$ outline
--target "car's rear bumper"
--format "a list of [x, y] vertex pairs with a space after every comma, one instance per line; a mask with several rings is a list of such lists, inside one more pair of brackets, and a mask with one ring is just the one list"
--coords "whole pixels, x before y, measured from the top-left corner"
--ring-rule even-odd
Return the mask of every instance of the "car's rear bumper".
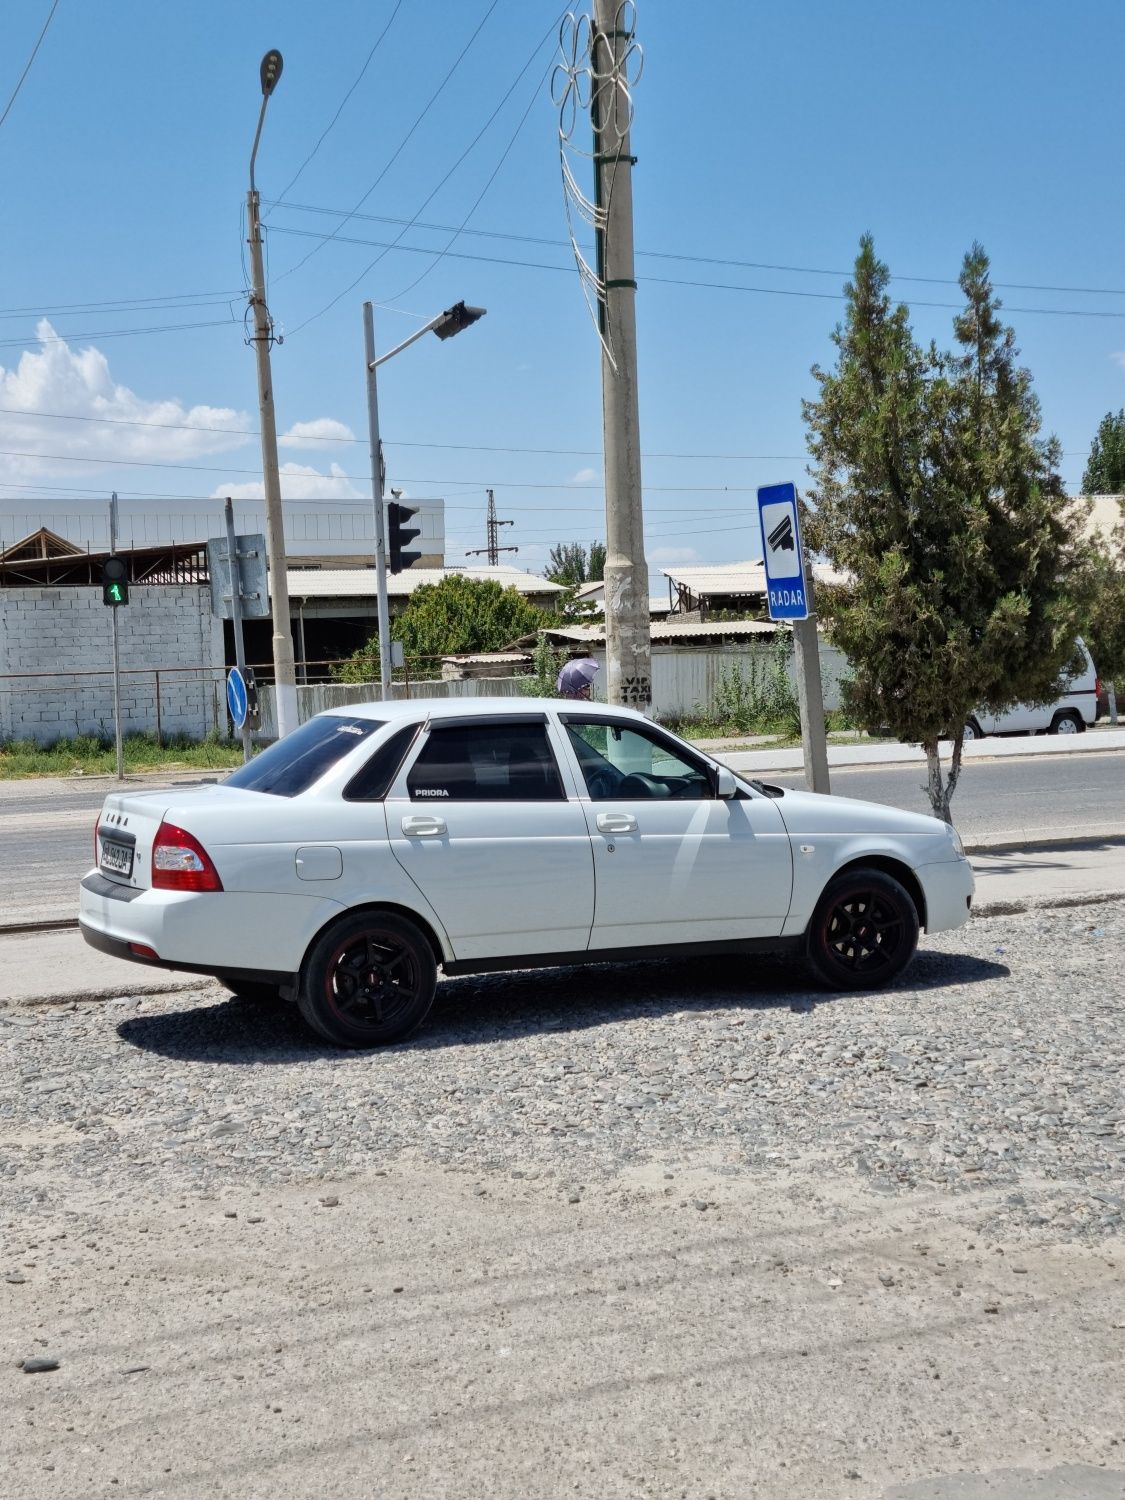
[[[340, 903], [315, 896], [224, 891], [202, 893], [139, 889], [115, 883], [93, 871], [80, 883], [79, 920], [84, 937], [91, 945], [131, 961], [199, 973], [292, 974], [298, 971], [310, 943], [325, 925], [345, 909]], [[155, 957], [134, 952], [134, 943], [152, 951]]]
[[91, 947], [110, 956], [149, 967], [170, 971], [195, 973], [213, 976], [221, 975], [227, 979], [239, 979], [283, 985], [294, 983], [294, 973], [287, 971], [222, 967], [206, 964], [167, 961], [135, 950], [127, 941], [109, 936], [79, 920], [79, 928], [84, 939]]

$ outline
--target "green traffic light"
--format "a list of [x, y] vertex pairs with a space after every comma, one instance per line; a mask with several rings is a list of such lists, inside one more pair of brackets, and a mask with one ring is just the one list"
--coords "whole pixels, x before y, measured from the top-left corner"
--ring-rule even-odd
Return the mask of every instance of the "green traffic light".
[[115, 603], [120, 603], [122, 600], [122, 592], [119, 584], [113, 583], [110, 587], [110, 594]]

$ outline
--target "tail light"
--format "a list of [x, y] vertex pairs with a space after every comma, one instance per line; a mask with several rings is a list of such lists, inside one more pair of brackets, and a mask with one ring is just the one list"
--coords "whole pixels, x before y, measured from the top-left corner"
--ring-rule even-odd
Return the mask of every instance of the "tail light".
[[152, 884], [153, 888], [198, 892], [221, 891], [223, 887], [215, 865], [201, 843], [191, 834], [178, 826], [162, 821], [155, 837], [152, 850]]

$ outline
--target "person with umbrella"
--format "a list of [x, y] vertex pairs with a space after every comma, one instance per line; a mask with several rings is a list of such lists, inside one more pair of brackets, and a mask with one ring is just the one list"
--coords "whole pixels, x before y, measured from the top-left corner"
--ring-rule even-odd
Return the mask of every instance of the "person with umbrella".
[[591, 696], [592, 682], [599, 669], [599, 664], [593, 660], [586, 648], [577, 648], [559, 672], [555, 689], [561, 698], [576, 700], [589, 700]]

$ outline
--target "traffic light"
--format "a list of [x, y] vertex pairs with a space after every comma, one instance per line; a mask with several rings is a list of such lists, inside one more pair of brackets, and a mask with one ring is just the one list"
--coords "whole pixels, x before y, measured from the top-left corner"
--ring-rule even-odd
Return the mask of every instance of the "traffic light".
[[402, 549], [421, 535], [420, 527], [409, 527], [405, 523], [419, 513], [419, 507], [409, 507], [393, 501], [387, 504], [387, 543], [388, 565], [390, 573], [395, 574], [411, 567], [423, 555], [418, 551], [405, 551]]
[[129, 596], [128, 566], [125, 560], [116, 556], [109, 556], [104, 560], [101, 570], [101, 578], [103, 593], [103, 605], [116, 607], [128, 604]]

